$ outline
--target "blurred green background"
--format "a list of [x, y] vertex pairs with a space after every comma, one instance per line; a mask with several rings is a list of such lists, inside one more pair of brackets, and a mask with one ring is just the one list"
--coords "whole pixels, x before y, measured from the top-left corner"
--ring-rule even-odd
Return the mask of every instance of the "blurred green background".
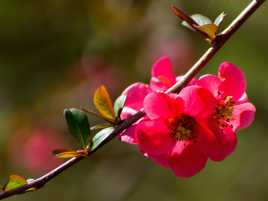
[[[0, 181], [4, 184], [10, 173], [16, 173], [30, 177], [35, 177], [56, 166], [60, 162], [51, 156], [52, 148], [76, 147], [74, 140], [69, 136], [62, 112], [65, 107], [78, 107], [92, 108], [91, 96], [95, 88], [102, 83], [108, 86], [115, 99], [126, 86], [135, 81], [148, 81], [151, 64], [161, 55], [170, 55], [177, 73], [182, 73], [189, 68], [208, 46], [198, 35], [179, 26], [179, 20], [170, 13], [169, 5], [174, 4], [190, 13], [200, 13], [214, 18], [224, 10], [228, 15], [223, 23], [225, 27], [250, 1], [234, 0], [180, 0], [142, 0], [52, 0], [40, 1], [0, 0], [0, 23], [1, 27], [0, 38], [0, 134]], [[171, 172], [156, 165], [146, 159], [133, 147], [115, 140], [90, 159], [82, 162], [66, 172], [37, 192], [10, 198], [9, 200], [29, 201], [34, 200], [45, 201], [49, 200], [80, 201], [88, 200], [101, 201], [148, 201], [152, 200], [171, 201], [203, 201], [216, 200], [241, 201], [268, 201], [268, 162], [267, 158], [268, 150], [267, 119], [268, 109], [266, 105], [268, 98], [267, 64], [268, 40], [268, 4], [266, 3], [239, 31], [210, 63], [204, 72], [215, 73], [220, 62], [228, 60], [243, 68], [247, 76], [249, 97], [257, 108], [256, 120], [252, 127], [239, 133], [239, 144], [234, 154], [221, 163], [209, 162], [205, 170], [193, 178], [185, 180], [174, 177]]]

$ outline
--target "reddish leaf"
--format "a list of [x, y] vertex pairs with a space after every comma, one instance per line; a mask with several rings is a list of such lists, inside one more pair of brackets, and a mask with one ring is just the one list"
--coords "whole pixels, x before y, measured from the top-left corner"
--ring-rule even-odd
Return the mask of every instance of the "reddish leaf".
[[113, 104], [109, 94], [106, 87], [103, 85], [98, 88], [97, 89], [94, 94], [93, 101], [95, 106], [101, 115], [105, 118], [111, 121], [115, 121], [115, 113], [113, 108]]
[[67, 159], [75, 157], [84, 156], [84, 157], [87, 156], [88, 152], [86, 149], [80, 150], [66, 150], [61, 149], [57, 150], [54, 150], [53, 153], [57, 158], [63, 159]]
[[15, 189], [26, 184], [27, 184], [27, 182], [26, 178], [19, 175], [16, 175], [14, 174], [9, 176], [9, 180], [7, 184], [5, 185], [3, 189], [4, 191], [8, 191], [14, 189]]
[[195, 27], [198, 29], [203, 32], [207, 34], [208, 37], [209, 35], [209, 39], [212, 40], [216, 37], [216, 34], [218, 30], [218, 26], [214, 24], [206, 24], [204, 25]]

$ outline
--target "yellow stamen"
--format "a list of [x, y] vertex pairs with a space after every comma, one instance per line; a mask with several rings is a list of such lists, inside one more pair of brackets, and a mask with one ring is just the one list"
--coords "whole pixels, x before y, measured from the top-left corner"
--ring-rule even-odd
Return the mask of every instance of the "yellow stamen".
[[194, 130], [194, 127], [195, 121], [192, 117], [185, 115], [184, 115], [178, 119], [172, 122], [173, 132], [173, 138], [174, 136], [176, 140], [189, 140], [195, 138], [193, 130]]
[[216, 112], [214, 116], [214, 117], [218, 122], [221, 127], [225, 127], [228, 123], [228, 122], [232, 120], [233, 107], [234, 103], [232, 97], [233, 96], [226, 96], [224, 99], [219, 102], [217, 108], [216, 107]]

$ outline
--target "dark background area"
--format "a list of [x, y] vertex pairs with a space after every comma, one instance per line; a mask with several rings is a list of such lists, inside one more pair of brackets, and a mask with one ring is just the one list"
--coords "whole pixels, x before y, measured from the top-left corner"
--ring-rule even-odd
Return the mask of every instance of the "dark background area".
[[[86, 0], [53, 0], [39, 1], [1, 0], [0, 5], [0, 122], [0, 181], [4, 184], [10, 174], [15, 173], [31, 177], [37, 176], [56, 166], [60, 162], [52, 157], [51, 150], [57, 148], [77, 147], [73, 139], [69, 136], [62, 112], [65, 107], [92, 108], [91, 95], [97, 86], [103, 83], [107, 85], [114, 100], [129, 83], [137, 81], [148, 81], [150, 77], [150, 69], [153, 62], [162, 55], [169, 55], [174, 63], [174, 69], [178, 75], [186, 71], [209, 46], [199, 35], [180, 26], [180, 21], [170, 12], [170, 5], [174, 4], [190, 13], [201, 13], [213, 19], [224, 10], [228, 14], [222, 26], [225, 27], [250, 1], [238, 0], [202, 0], [198, 1], [190, 0], [177, 1], [173, 0]], [[268, 6], [266, 2], [233, 37], [209, 64], [203, 72], [216, 73], [219, 64], [226, 60], [235, 63], [245, 71], [248, 81], [248, 92], [250, 99], [257, 107], [256, 121], [251, 127], [239, 133], [239, 142], [235, 153], [221, 163], [209, 162], [205, 170], [191, 179], [177, 179], [171, 172], [156, 165], [142, 156], [134, 147], [115, 140], [90, 159], [83, 161], [54, 180], [41, 190], [37, 192], [10, 198], [9, 200], [27, 201], [32, 200], [57, 200], [132, 201], [136, 200], [143, 201], [159, 200], [164, 201], [207, 201], [211, 200], [248, 201], [256, 200], [261, 201], [268, 201], [268, 172], [268, 162], [267, 158], [268, 150], [267, 120], [268, 108], [266, 104], [268, 99], [267, 65]]]

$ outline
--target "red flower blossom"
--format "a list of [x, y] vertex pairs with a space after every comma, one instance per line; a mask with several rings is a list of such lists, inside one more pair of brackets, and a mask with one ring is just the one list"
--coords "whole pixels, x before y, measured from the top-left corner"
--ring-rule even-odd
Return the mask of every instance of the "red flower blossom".
[[[126, 95], [126, 99], [125, 106], [121, 114], [121, 119], [125, 119], [130, 116], [134, 114], [143, 108], [143, 101], [147, 94], [153, 91], [159, 91], [163, 92], [176, 83], [176, 80], [180, 79], [180, 76], [176, 78], [176, 77], [172, 70], [172, 65], [170, 59], [167, 57], [162, 57], [154, 63], [152, 67], [150, 85], [138, 82], [133, 84], [126, 88], [122, 94]], [[120, 140], [132, 144], [136, 144], [136, 140], [134, 138], [134, 134], [137, 123], [124, 131], [120, 136]]]
[[214, 98], [208, 90], [197, 86], [190, 86], [183, 89], [181, 93], [177, 96], [173, 94], [166, 94], [159, 92], [154, 92], [147, 95], [144, 101], [144, 107], [147, 117], [138, 124], [136, 131], [137, 144], [140, 150], [148, 157], [165, 167], [171, 168], [175, 175], [181, 177], [189, 177], [194, 175], [204, 168], [207, 160], [209, 152], [213, 151], [212, 146], [215, 140], [214, 135], [206, 126], [206, 118], [211, 115], [215, 109], [216, 103]]
[[254, 119], [256, 109], [254, 105], [247, 100], [246, 89], [246, 82], [245, 77], [242, 71], [237, 67], [235, 65], [228, 62], [225, 62], [220, 65], [219, 69], [218, 76], [209, 74], [202, 76], [194, 83], [205, 88], [209, 90], [213, 95], [217, 101], [217, 106], [215, 112], [211, 116], [208, 121], [209, 128], [213, 131], [217, 139], [216, 150], [213, 155], [210, 156], [211, 159], [217, 161], [223, 160], [224, 158], [233, 152], [236, 146], [237, 142], [237, 138], [235, 132], [240, 129], [248, 127], [252, 123]]
[[125, 105], [120, 118], [125, 119], [131, 115], [144, 108], [146, 116], [127, 129], [120, 135], [120, 139], [125, 142], [137, 145], [144, 155], [162, 166], [172, 169], [175, 174], [180, 177], [187, 177], [192, 176], [204, 168], [207, 160], [209, 158], [215, 161], [220, 161], [224, 159], [233, 152], [237, 143], [236, 131], [247, 127], [253, 122], [256, 110], [253, 104], [248, 101], [246, 90], [246, 81], [244, 75], [241, 70], [231, 63], [225, 62], [220, 65], [218, 76], [208, 74], [190, 82], [178, 95], [172, 93], [168, 94], [163, 93], [176, 82], [181, 78], [173, 75], [171, 61], [166, 57], [162, 57], [152, 66], [150, 85], [141, 83], [136, 83], [130, 86], [122, 93], [126, 95]]
[[25, 129], [21, 129], [17, 131], [15, 135], [11, 138], [9, 150], [11, 158], [11, 162], [16, 165], [20, 166], [33, 173], [40, 173], [46, 171], [59, 165], [61, 161], [53, 156], [52, 151], [58, 148], [66, 147], [67, 142], [54, 132], [56, 131], [46, 128], [38, 128], [31, 130]]

